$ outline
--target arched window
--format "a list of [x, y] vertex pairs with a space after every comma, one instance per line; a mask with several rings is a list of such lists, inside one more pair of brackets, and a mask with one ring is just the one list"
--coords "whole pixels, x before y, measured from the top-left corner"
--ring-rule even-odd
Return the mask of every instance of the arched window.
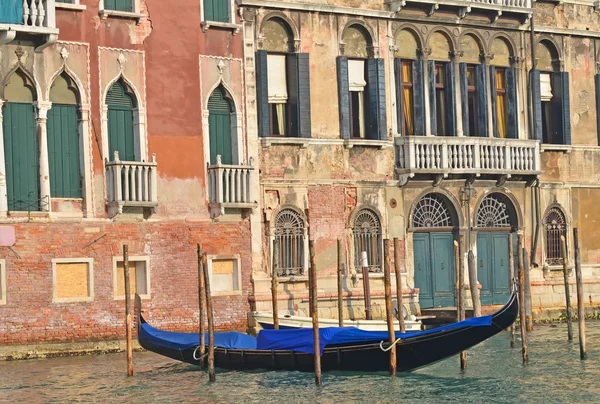
[[123, 80], [117, 80], [107, 93], [106, 100], [108, 107], [108, 132], [109, 154], [110, 158], [112, 158], [114, 151], [118, 151], [120, 161], [136, 161], [135, 145], [134, 138], [134, 111], [136, 107], [136, 102], [135, 97]]
[[368, 267], [370, 272], [382, 272], [381, 260], [382, 250], [382, 231], [380, 221], [376, 213], [369, 209], [362, 209], [357, 213], [353, 223], [354, 251], [355, 260], [354, 261], [356, 271], [361, 269], [362, 265], [360, 260], [363, 250], [367, 255]]
[[[8, 102], [4, 105], [3, 114], [4, 151], [5, 155], [7, 192], [8, 211], [36, 211], [41, 210], [39, 168], [39, 152], [38, 137], [36, 131], [36, 115], [34, 106], [35, 96], [34, 86], [29, 78], [22, 71], [16, 71], [9, 77], [4, 90], [4, 97]], [[42, 203], [48, 204], [49, 200]]]
[[349, 98], [350, 126], [350, 137], [355, 138], [368, 138], [367, 133], [369, 110], [368, 99], [365, 98], [368, 93], [366, 65], [365, 60], [368, 56], [367, 48], [369, 44], [368, 34], [365, 29], [358, 25], [348, 27], [344, 32], [343, 38], [344, 46], [344, 53], [349, 57], [348, 64]]
[[[403, 29], [396, 36], [395, 42], [396, 46], [394, 66], [397, 92], [396, 96], [397, 104], [397, 109], [398, 133], [405, 135], [424, 135], [424, 121], [423, 117], [424, 105], [423, 64], [423, 60], [418, 58], [418, 49], [421, 47], [418, 42], [417, 38], [413, 32]], [[414, 108], [416, 104], [419, 108]]]
[[427, 194], [416, 205], [413, 216], [413, 227], [418, 228], [451, 227], [457, 225], [456, 224], [448, 203], [442, 196], [435, 194]]
[[280, 211], [275, 218], [275, 225], [274, 234], [276, 243], [279, 243], [279, 275], [283, 276], [298, 275], [304, 273], [304, 258], [305, 252], [304, 248], [305, 236], [305, 224], [303, 219], [299, 213], [292, 209], [287, 208]]
[[486, 125], [487, 109], [485, 81], [485, 69], [481, 62], [481, 57], [483, 51], [477, 39], [472, 35], [467, 34], [461, 38], [461, 49], [464, 53], [460, 67], [460, 75], [462, 106], [466, 113], [463, 113], [463, 132], [465, 136], [487, 136], [488, 134]]
[[512, 203], [507, 197], [499, 193], [493, 193], [488, 195], [481, 201], [476, 218], [476, 226], [482, 228], [515, 228], [517, 225], [516, 213]]
[[63, 73], [55, 79], [50, 90], [50, 99], [52, 106], [48, 113], [47, 129], [48, 143], [48, 152], [50, 175], [50, 184], [51, 196], [55, 198], [82, 198], [82, 191], [79, 148], [80, 146], [78, 114], [78, 92], [69, 76]]
[[505, 138], [517, 138], [517, 104], [516, 73], [515, 69], [510, 66], [512, 54], [509, 45], [504, 39], [496, 38], [492, 43], [491, 48], [491, 52], [494, 56], [490, 64], [490, 84], [492, 108], [493, 133], [494, 137]]
[[432, 50], [428, 64], [429, 74], [430, 110], [431, 125], [432, 135], [443, 136], [456, 136], [456, 121], [454, 73], [454, 64], [450, 60], [451, 43], [446, 34], [439, 32], [434, 32], [429, 39], [429, 46]]
[[561, 236], [566, 236], [566, 220], [562, 211], [557, 207], [552, 207], [547, 213], [543, 222], [545, 230], [546, 240], [546, 263], [549, 265], [562, 265], [563, 261], [561, 249]]
[[221, 155], [221, 162], [224, 164], [232, 164], [232, 136], [231, 132], [232, 122], [231, 116], [233, 108], [231, 103], [226, 96], [226, 91], [222, 86], [218, 86], [213, 92], [208, 101], [209, 121], [210, 165], [216, 164], [217, 159], [217, 155]]

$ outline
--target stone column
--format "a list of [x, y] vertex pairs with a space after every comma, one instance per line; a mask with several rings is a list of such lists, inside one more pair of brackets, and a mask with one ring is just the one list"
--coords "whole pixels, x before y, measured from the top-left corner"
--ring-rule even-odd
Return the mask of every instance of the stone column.
[[84, 217], [94, 217], [95, 215], [93, 209], [93, 195], [91, 159], [90, 128], [90, 104], [82, 104], [80, 107], [79, 131], [82, 140], [79, 144], [80, 156], [80, 170], [83, 181], [82, 180], [83, 203]]
[[39, 167], [40, 189], [40, 200], [44, 201], [48, 203], [46, 207], [42, 206], [41, 205], [42, 211], [51, 211], [50, 196], [51, 198], [50, 187], [50, 177], [48, 151], [47, 128], [47, 115], [52, 105], [50, 102], [44, 101], [37, 101], [36, 105], [38, 113], [36, 121], [37, 121], [38, 144], [39, 150]]
[[481, 60], [485, 67], [485, 72], [486, 82], [485, 84], [488, 88], [487, 107], [488, 111], [487, 112], [488, 119], [487, 121], [488, 125], [487, 131], [488, 137], [494, 137], [493, 115], [491, 97], [493, 97], [492, 90], [490, 86], [491, 79], [490, 74], [490, 63], [494, 56], [493, 54], [486, 54], [481, 56]]
[[0, 98], [0, 218], [6, 218], [8, 213], [7, 194], [6, 169], [4, 147], [3, 118], [3, 107], [6, 101]]
[[421, 58], [423, 61], [423, 82], [424, 88], [422, 88], [424, 96], [424, 108], [425, 130], [425, 136], [435, 136], [435, 134], [431, 133], [430, 105], [429, 92], [429, 84], [428, 80], [429, 72], [428, 63], [428, 58], [432, 51], [431, 48], [422, 48], [420, 54], [421, 52]]
[[455, 63], [454, 70], [455, 79], [454, 82], [455, 90], [456, 118], [456, 137], [463, 137], [464, 133], [462, 115], [462, 111], [463, 107], [462, 102], [462, 93], [460, 71], [460, 63], [463, 56], [463, 51], [454, 51], [451, 55], [451, 61]]

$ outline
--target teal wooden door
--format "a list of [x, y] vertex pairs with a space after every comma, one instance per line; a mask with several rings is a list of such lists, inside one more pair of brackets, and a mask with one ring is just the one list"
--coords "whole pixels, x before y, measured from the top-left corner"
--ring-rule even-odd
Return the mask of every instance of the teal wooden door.
[[434, 306], [433, 297], [433, 282], [431, 269], [430, 250], [430, 233], [414, 233], [413, 238], [414, 263], [415, 279], [415, 287], [420, 288], [419, 296], [419, 300], [421, 308], [429, 308]]
[[108, 118], [109, 161], [113, 160], [114, 151], [118, 151], [120, 161], [136, 161], [135, 155], [134, 144], [133, 116], [134, 110], [134, 101], [126, 91], [124, 84], [118, 81], [112, 87], [107, 94]]
[[48, 114], [47, 128], [48, 134], [48, 147], [51, 193], [51, 197], [66, 198], [82, 198], [81, 187], [79, 144], [79, 137], [77, 109], [76, 105], [69, 105], [53, 104]]
[[23, 24], [23, 0], [2, 0], [0, 3], [0, 23], [11, 24]]
[[481, 303], [486, 305], [497, 304], [504, 304], [508, 298], [510, 293], [508, 244], [509, 242], [508, 233], [492, 232], [479, 232], [477, 238], [477, 242], [478, 280], [482, 287], [480, 293]]
[[224, 164], [232, 164], [232, 150], [231, 127], [231, 107], [229, 101], [225, 98], [223, 89], [219, 87], [213, 93], [208, 100], [209, 118], [209, 132], [210, 154], [210, 164], [216, 164], [216, 155], [221, 155], [221, 162]]
[[3, 112], [4, 117], [3, 122], [8, 206], [9, 211], [35, 211], [40, 210], [38, 143], [34, 106], [29, 103], [9, 103], [5, 105]]
[[441, 232], [439, 233], [414, 233], [413, 239], [415, 281], [415, 286], [420, 289], [419, 300], [421, 308], [425, 308], [451, 306], [455, 304], [454, 280], [453, 233]]

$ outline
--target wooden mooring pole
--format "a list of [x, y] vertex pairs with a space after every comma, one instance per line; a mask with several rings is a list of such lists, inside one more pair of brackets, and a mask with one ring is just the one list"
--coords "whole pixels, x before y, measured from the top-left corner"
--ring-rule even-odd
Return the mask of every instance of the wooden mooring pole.
[[315, 382], [317, 385], [321, 385], [321, 367], [320, 344], [320, 338], [318, 316], [318, 309], [317, 282], [316, 278], [317, 274], [316, 269], [316, 263], [314, 247], [314, 241], [310, 239], [309, 244], [310, 263], [309, 278], [309, 288], [313, 291], [310, 295], [310, 301], [309, 303], [312, 310], [313, 344], [314, 352], [314, 360]]
[[[514, 235], [509, 233], [509, 290], [512, 291], [515, 274], [514, 249]], [[514, 348], [516, 344], [516, 328], [514, 323], [509, 327], [510, 343], [510, 347]]]
[[468, 262], [469, 282], [471, 294], [473, 305], [473, 317], [481, 317], [481, 308], [480, 295], [478, 287], [477, 278], [477, 269], [473, 252], [472, 250], [469, 250], [468, 255]]
[[385, 238], [384, 243], [384, 289], [386, 313], [389, 343], [392, 344], [389, 354], [389, 367], [390, 375], [395, 376], [396, 374], [396, 352], [394, 324], [394, 317], [392, 308], [391, 289], [391, 270], [390, 247], [390, 240]]
[[214, 356], [214, 323], [211, 290], [207, 261], [207, 257], [206, 253], [203, 253], [202, 258], [202, 263], [204, 276], [205, 286], [206, 303], [208, 326], [208, 365], [209, 381], [214, 383], [215, 379]]
[[343, 304], [343, 282], [342, 284], [343, 269], [342, 241], [342, 240], [337, 238], [337, 274], [338, 310], [338, 323], [339, 327], [344, 327]]
[[277, 296], [278, 279], [279, 263], [279, 255], [280, 251], [279, 240], [275, 239], [273, 242], [273, 255], [272, 278], [271, 286], [272, 298], [273, 326], [273, 329], [279, 329], [278, 303]]
[[401, 271], [400, 264], [400, 242], [398, 238], [394, 238], [394, 268], [396, 280], [396, 290], [398, 310], [399, 329], [403, 334], [405, 331], [405, 323], [403, 307], [403, 291]]
[[124, 279], [125, 306], [126, 340], [127, 368], [127, 372], [128, 376], [133, 376], [132, 342], [132, 322], [130, 308], [130, 280], [128, 254], [128, 245], [123, 245], [123, 257]]
[[531, 288], [530, 275], [529, 260], [527, 251], [524, 247], [522, 250], [524, 266], [524, 275], [525, 297], [526, 321], [526, 328], [528, 332], [533, 331], [532, 311], [531, 296]]
[[[457, 296], [457, 306], [458, 320], [462, 321], [466, 319], [464, 296], [464, 252], [463, 247], [465, 244], [464, 235], [460, 234], [459, 239], [458, 246], [454, 245], [457, 251], [458, 259], [458, 274], [457, 281], [458, 285]], [[462, 370], [467, 369], [467, 350], [460, 352], [460, 366]]]
[[581, 270], [581, 263], [579, 239], [579, 229], [575, 228], [574, 231], [575, 264], [575, 270], [577, 289], [578, 322], [580, 350], [580, 359], [583, 360], [587, 359], [585, 328], [585, 306], [583, 292], [583, 282]]
[[367, 253], [364, 251], [362, 251], [361, 256], [362, 267], [363, 283], [363, 287], [365, 307], [365, 316], [366, 320], [372, 320], [370, 292], [369, 271]]
[[204, 370], [204, 357], [206, 348], [205, 347], [206, 343], [205, 338], [204, 306], [205, 294], [204, 290], [205, 286], [203, 266], [202, 247], [199, 242], [197, 245], [198, 277], [198, 286], [199, 308], [199, 336], [200, 358], [200, 366], [201, 370]]
[[568, 275], [568, 260], [566, 246], [566, 240], [563, 234], [560, 238], [561, 253], [563, 261], [563, 275], [565, 291], [566, 305], [566, 314], [568, 333], [568, 340], [571, 341], [573, 340], [572, 315], [572, 309], [570, 297], [570, 291]]
[[[526, 327], [526, 310], [524, 302], [525, 301], [524, 280], [524, 269], [523, 254], [519, 253], [518, 256], [518, 267], [519, 289], [519, 309], [520, 325], [522, 344], [522, 354], [523, 362], [528, 362], [527, 332]], [[519, 234], [518, 237], [518, 251], [522, 251], [523, 247], [523, 235]]]

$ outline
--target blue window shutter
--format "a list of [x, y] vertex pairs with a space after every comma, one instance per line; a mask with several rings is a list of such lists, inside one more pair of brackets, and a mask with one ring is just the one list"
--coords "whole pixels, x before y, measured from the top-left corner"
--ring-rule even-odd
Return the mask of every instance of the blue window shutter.
[[556, 128], [558, 136], [558, 141], [560, 144], [571, 145], [570, 109], [569, 72], [557, 72], [553, 74], [553, 89], [555, 92], [553, 99], [557, 116], [556, 123]]
[[437, 133], [437, 125], [436, 102], [435, 79], [435, 61], [428, 61], [428, 78], [429, 100], [430, 114], [431, 134], [435, 136]]
[[371, 132], [371, 139], [382, 140], [387, 140], [386, 102], [385, 91], [385, 80], [384, 59], [367, 59], [367, 72], [369, 104], [369, 120]]
[[463, 136], [470, 136], [469, 119], [468, 91], [467, 70], [467, 63], [459, 63], [460, 85], [461, 98], [462, 112], [462, 116]]
[[286, 55], [286, 62], [288, 86], [288, 101], [290, 110], [291, 136], [298, 137], [311, 138], [310, 94], [309, 56], [308, 53], [296, 53]]
[[0, 23], [13, 24], [23, 24], [23, 4], [22, 0], [2, 0], [0, 3]]
[[256, 80], [257, 102], [258, 128], [258, 132], [259, 136], [265, 137], [270, 135], [270, 129], [268, 97], [268, 80], [267, 57], [267, 52], [263, 50], [256, 51]]
[[507, 111], [507, 136], [514, 139], [518, 138], [518, 124], [517, 99], [516, 74], [515, 68], [506, 68], [506, 77]]
[[286, 57], [286, 71], [287, 79], [288, 99], [288, 103], [290, 115], [290, 137], [299, 137], [299, 107], [298, 103], [299, 99], [298, 94], [299, 90], [298, 73], [298, 54], [288, 54]]
[[487, 107], [488, 103], [487, 98], [486, 64], [476, 65], [476, 84], [478, 100], [478, 104], [481, 108], [478, 108], [478, 126], [479, 134], [470, 134], [473, 136], [487, 137], [487, 124], [488, 120]]
[[445, 94], [447, 109], [446, 123], [446, 127], [447, 133], [444, 134], [447, 136], [456, 136], [456, 101], [455, 78], [455, 63], [450, 62], [445, 65], [445, 85], [446, 89]]
[[534, 131], [534, 139], [536, 140], [543, 141], [542, 116], [541, 88], [540, 79], [540, 71], [536, 69], [531, 71], [530, 83], [532, 90], [532, 99], [533, 109], [535, 114]]
[[403, 122], [403, 99], [402, 76], [402, 58], [395, 58], [394, 61], [395, 91], [396, 93], [396, 106], [397, 128], [397, 133], [403, 135], [409, 135], [403, 132]]
[[498, 138], [498, 118], [497, 114], [496, 85], [496, 77], [495, 66], [489, 66], [490, 90], [490, 94], [492, 114], [492, 119], [493, 137]]
[[596, 98], [597, 128], [598, 144], [600, 147], [600, 74], [596, 74], [595, 77], [595, 100]]
[[414, 119], [414, 135], [421, 136], [425, 135], [425, 110], [424, 87], [424, 61], [420, 59], [413, 62], [413, 97]]
[[350, 128], [349, 91], [348, 64], [348, 58], [344, 56], [338, 56], [336, 60], [337, 73], [339, 108], [340, 131], [342, 139], [350, 139]]

